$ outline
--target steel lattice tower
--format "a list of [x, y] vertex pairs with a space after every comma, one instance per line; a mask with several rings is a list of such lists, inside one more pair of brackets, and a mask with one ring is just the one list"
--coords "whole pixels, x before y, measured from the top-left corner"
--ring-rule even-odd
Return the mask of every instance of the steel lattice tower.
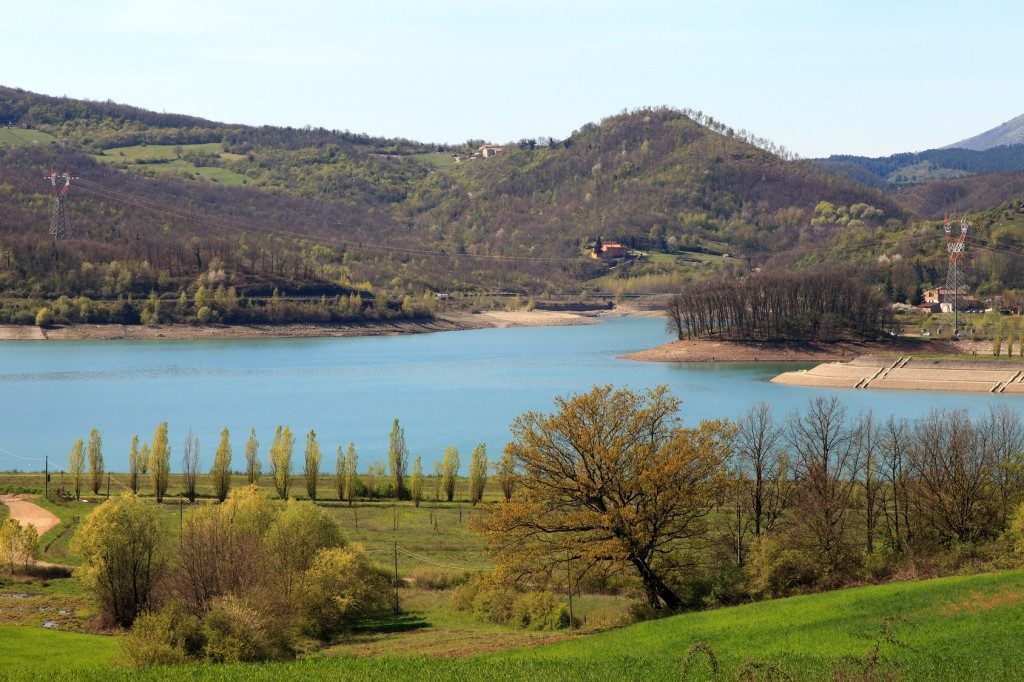
[[[68, 169], [60, 175], [53, 169], [50, 174], [44, 177], [51, 181], [51, 189], [54, 200], [51, 216], [49, 232], [54, 241], [58, 241], [70, 239], [74, 237], [67, 208], [67, 200], [72, 180], [79, 179], [72, 176]], [[62, 179], [64, 184], [59, 184]]]
[[944, 221], [948, 258], [948, 263], [946, 285], [946, 300], [950, 302], [950, 307], [954, 317], [954, 324], [953, 337], [959, 336], [960, 326], [960, 315], [961, 305], [960, 300], [961, 288], [964, 282], [964, 278], [961, 265], [966, 251], [966, 242], [969, 228], [974, 225], [965, 217], [961, 219], [959, 234], [954, 234], [951, 222], [947, 216]]

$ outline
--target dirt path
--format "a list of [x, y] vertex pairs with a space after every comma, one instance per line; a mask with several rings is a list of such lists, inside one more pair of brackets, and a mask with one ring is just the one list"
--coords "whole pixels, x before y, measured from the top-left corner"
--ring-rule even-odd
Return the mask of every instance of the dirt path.
[[0, 502], [9, 508], [10, 517], [18, 521], [23, 525], [30, 523], [34, 525], [40, 536], [60, 523], [60, 519], [51, 512], [23, 498], [19, 495], [1, 495]]

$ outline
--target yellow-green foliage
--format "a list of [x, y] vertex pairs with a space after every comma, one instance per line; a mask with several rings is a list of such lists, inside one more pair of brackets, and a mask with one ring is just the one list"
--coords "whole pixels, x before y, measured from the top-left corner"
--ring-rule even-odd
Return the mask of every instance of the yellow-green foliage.
[[11, 573], [21, 570], [27, 571], [35, 562], [39, 555], [39, 538], [35, 526], [31, 524], [23, 526], [16, 519], [7, 518], [0, 525], [0, 561], [5, 569]]
[[563, 629], [569, 625], [569, 614], [564, 600], [549, 592], [538, 591], [521, 592], [496, 579], [491, 574], [476, 578], [457, 588], [453, 595], [453, 606], [459, 610], [469, 610], [481, 618], [497, 623], [511, 625], [526, 629], [541, 630]]
[[273, 480], [278, 497], [287, 500], [290, 486], [291, 468], [291, 462], [294, 444], [294, 437], [289, 427], [278, 426], [275, 432], [274, 439], [270, 451], [270, 461]]
[[162, 609], [141, 614], [128, 634], [120, 640], [122, 650], [130, 664], [137, 667], [156, 665], [167, 665], [184, 662], [203, 649], [203, 640], [201, 626], [197, 617], [187, 612], [179, 603], [172, 603]]
[[122, 626], [129, 626], [141, 612], [149, 606], [152, 591], [162, 572], [167, 545], [160, 511], [151, 503], [142, 500], [130, 492], [109, 499], [97, 507], [86, 519], [74, 537], [73, 550], [82, 557], [84, 563], [75, 570], [75, 576], [93, 596], [108, 620]]
[[299, 599], [304, 626], [307, 633], [325, 640], [345, 629], [347, 625], [357, 619], [381, 613], [394, 606], [388, 577], [385, 572], [371, 565], [360, 544], [346, 547], [320, 550], [314, 558], [303, 579]]
[[344, 545], [338, 526], [325, 511], [311, 502], [289, 501], [283, 511], [266, 533], [265, 540], [275, 579], [284, 597], [291, 597], [299, 586], [302, 574], [307, 570], [320, 550], [340, 547]]
[[292, 657], [293, 651], [286, 628], [251, 598], [226, 595], [213, 601], [202, 622], [204, 645], [203, 652], [206, 660], [219, 663], [240, 662], [255, 662], [271, 660], [284, 660]]
[[1017, 508], [1010, 521], [1009, 527], [1007, 532], [1013, 544], [1013, 548], [1018, 555], [1024, 556], [1024, 503]]

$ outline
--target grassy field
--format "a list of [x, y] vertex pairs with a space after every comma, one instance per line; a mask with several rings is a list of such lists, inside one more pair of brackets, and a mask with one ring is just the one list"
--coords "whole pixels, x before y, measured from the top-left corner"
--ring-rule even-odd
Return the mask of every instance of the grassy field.
[[[135, 671], [103, 666], [117, 661], [116, 647], [108, 636], [77, 636], [35, 628], [0, 628], [0, 656], [5, 674], [15, 679], [66, 677], [81, 679], [211, 679], [282, 680], [321, 678], [403, 680], [479, 680], [541, 679], [550, 680], [679, 680], [686, 652], [696, 641], [708, 644], [721, 664], [718, 676], [710, 675], [704, 658], [698, 657], [688, 679], [731, 679], [749, 661], [781, 671], [795, 679], [834, 679], [837, 668], [846, 671], [849, 679], [947, 679], [970, 680], [1020, 679], [1024, 674], [1019, 635], [1024, 624], [1024, 571], [865, 587], [677, 616], [588, 636], [573, 637], [547, 645], [477, 656], [430, 658], [421, 651], [399, 651], [377, 658], [319, 655], [292, 663], [261, 665], [193, 665]], [[878, 645], [880, 677], [864, 677], [868, 653]], [[883, 625], [891, 617], [889, 636], [883, 637]]]
[[158, 173], [170, 173], [192, 177], [197, 177], [229, 186], [239, 186], [247, 184], [248, 180], [245, 176], [225, 168], [208, 166], [196, 166], [184, 158], [178, 158], [178, 149], [184, 155], [200, 153], [216, 155], [223, 160], [229, 161], [243, 158], [236, 155], [223, 152], [221, 142], [183, 145], [140, 145], [105, 149], [103, 154], [93, 156], [96, 160], [123, 168], [131, 165], [139, 169], [146, 169]]
[[411, 155], [411, 157], [434, 168], [449, 166], [456, 164], [451, 152], [427, 152], [429, 153], [415, 154]]
[[0, 127], [0, 146], [18, 146], [36, 144], [46, 144], [58, 142], [56, 138], [44, 132], [28, 129]]

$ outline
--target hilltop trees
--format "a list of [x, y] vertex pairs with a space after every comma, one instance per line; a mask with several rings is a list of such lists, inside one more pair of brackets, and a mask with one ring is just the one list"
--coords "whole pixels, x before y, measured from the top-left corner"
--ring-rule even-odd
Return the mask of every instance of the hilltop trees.
[[89, 435], [88, 450], [88, 462], [90, 474], [91, 487], [94, 494], [99, 494], [102, 485], [104, 473], [104, 466], [102, 450], [102, 440], [98, 428], [92, 428]]
[[604, 385], [586, 393], [556, 400], [558, 411], [552, 414], [529, 412], [516, 419], [509, 451], [521, 469], [522, 498], [494, 506], [472, 523], [487, 536], [489, 550], [498, 562], [498, 571], [512, 581], [518, 578], [549, 581], [564, 574], [566, 562], [571, 560], [581, 574], [628, 570], [639, 580], [651, 609], [679, 609], [685, 601], [674, 585], [685, 572], [685, 564], [668, 559], [704, 535], [723, 486], [722, 467], [728, 455], [732, 428], [721, 422], [703, 422], [694, 429], [683, 428], [677, 415], [679, 402], [662, 387], [643, 394]]
[[219, 502], [224, 502], [229, 492], [231, 481], [231, 470], [232, 450], [230, 442], [230, 433], [228, 428], [224, 427], [221, 432], [220, 439], [215, 455], [210, 474], [214, 489], [214, 494]]
[[169, 484], [170, 468], [170, 451], [168, 441], [168, 424], [165, 420], [159, 424], [155, 431], [149, 457], [149, 467], [153, 489], [157, 502], [162, 502]]
[[75, 500], [80, 499], [83, 474], [84, 458], [84, 440], [80, 438], [74, 442], [69, 454], [68, 463], [68, 470], [75, 489]]
[[408, 451], [403, 430], [399, 424], [399, 420], [395, 417], [389, 436], [389, 446], [388, 459], [394, 496], [398, 499], [404, 499], [406, 495], [406, 482], [408, 462]]

